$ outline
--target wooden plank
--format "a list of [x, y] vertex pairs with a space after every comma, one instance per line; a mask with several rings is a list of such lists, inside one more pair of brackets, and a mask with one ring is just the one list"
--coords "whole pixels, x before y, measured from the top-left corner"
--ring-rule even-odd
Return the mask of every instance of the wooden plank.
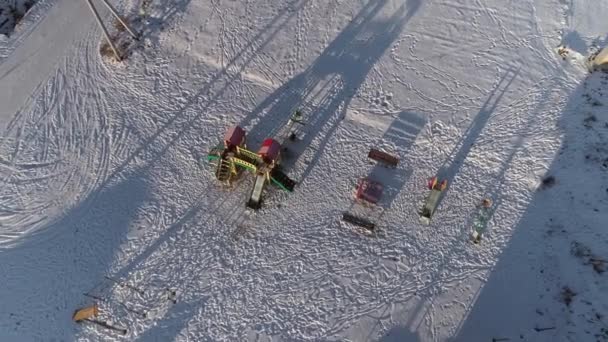
[[346, 212], [343, 215], [342, 219], [347, 222], [357, 225], [370, 230], [374, 230], [375, 228], [375, 224], [368, 220], [351, 214]]
[[374, 160], [388, 165], [394, 167], [396, 167], [399, 161], [400, 160], [396, 157], [391, 155], [385, 152], [373, 148], [369, 150], [368, 156], [369, 158]]

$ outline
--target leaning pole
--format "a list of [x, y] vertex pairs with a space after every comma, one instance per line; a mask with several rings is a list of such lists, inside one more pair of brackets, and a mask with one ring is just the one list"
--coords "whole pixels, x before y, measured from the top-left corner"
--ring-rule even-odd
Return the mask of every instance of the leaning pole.
[[102, 0], [108, 8], [116, 18], [130, 34], [134, 39], [139, 40], [139, 35], [136, 34], [127, 23], [117, 12], [115, 8], [110, 4], [108, 0]]
[[118, 61], [122, 61], [122, 59], [115, 46], [110, 37], [108, 32], [99, 15], [99, 14], [96, 9], [92, 2], [92, 0], [86, 0], [97, 21], [103, 32], [107, 41], [115, 55]]

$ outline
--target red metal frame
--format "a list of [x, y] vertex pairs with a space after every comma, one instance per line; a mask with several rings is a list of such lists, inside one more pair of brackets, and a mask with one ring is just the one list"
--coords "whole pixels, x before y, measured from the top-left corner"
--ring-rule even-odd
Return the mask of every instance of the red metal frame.
[[380, 183], [366, 178], [361, 178], [358, 183], [356, 195], [356, 198], [361, 199], [374, 204], [378, 202], [382, 196], [384, 186]]

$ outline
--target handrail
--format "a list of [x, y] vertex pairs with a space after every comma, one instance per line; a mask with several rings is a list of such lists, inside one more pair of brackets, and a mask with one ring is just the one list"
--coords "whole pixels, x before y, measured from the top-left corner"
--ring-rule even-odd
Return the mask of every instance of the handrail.
[[227, 159], [236, 164], [252, 171], [255, 172], [257, 171], [257, 167], [253, 164], [249, 163], [245, 161], [234, 157], [231, 157]]

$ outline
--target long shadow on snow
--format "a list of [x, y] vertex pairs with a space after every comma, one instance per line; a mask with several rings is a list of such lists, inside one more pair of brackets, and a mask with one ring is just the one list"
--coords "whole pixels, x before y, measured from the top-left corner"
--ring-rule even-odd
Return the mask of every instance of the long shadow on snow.
[[315, 145], [313, 155], [305, 161], [307, 165], [299, 180], [304, 180], [316, 164], [334, 132], [343, 118], [353, 96], [364, 81], [375, 64], [400, 34], [405, 25], [421, 5], [420, 0], [409, 0], [396, 11], [390, 18], [383, 20], [373, 20], [385, 6], [387, 0], [368, 1], [365, 6], [340, 34], [336, 37], [316, 60], [304, 71], [280, 87], [261, 103], [241, 122], [241, 126], [249, 129], [249, 136], [252, 144], [259, 143], [264, 138], [278, 135], [296, 109], [302, 110], [306, 124], [301, 130], [305, 133], [297, 143], [289, 144], [289, 153], [286, 157], [286, 167], [293, 166], [318, 136], [319, 140]]
[[405, 327], [396, 326], [392, 328], [383, 336], [377, 342], [418, 342], [420, 338], [416, 334], [411, 332]]
[[[142, 265], [164, 244], [169, 243], [174, 239], [178, 239], [189, 226], [206, 227], [214, 215], [209, 215], [206, 220], [201, 220], [197, 217], [202, 211], [213, 212], [226, 205], [231, 206], [230, 200], [239, 194], [224, 196], [221, 200], [206, 203], [207, 193], [214, 187], [213, 183], [199, 193], [202, 193], [193, 204], [181, 215], [180, 219], [174, 222], [148, 247], [122, 268], [114, 273], [113, 277], [127, 280], [131, 284], [140, 288], [146, 288], [153, 285], [143, 278], [136, 282], [128, 277]], [[201, 306], [201, 302], [182, 298], [181, 296], [183, 289], [188, 287], [186, 283], [179, 282], [179, 275], [169, 283], [162, 284], [162, 286], [178, 290], [178, 299], [176, 304], [171, 306], [159, 322], [138, 336], [136, 341], [172, 341], [181, 331]], [[168, 151], [168, 145], [157, 158], [161, 158], [163, 154]], [[162, 273], [162, 269], [157, 269], [156, 273]]]
[[[163, 340], [171, 340], [170, 336], [177, 336], [188, 321], [189, 316], [193, 315], [196, 309], [192, 304], [186, 303], [186, 304], [172, 306], [165, 315], [166, 320], [170, 318], [175, 323], [175, 317], [179, 317], [179, 325], [171, 326], [161, 323], [158, 328], [151, 328], [138, 339], [142, 341], [153, 337], [162, 330]], [[145, 260], [165, 241], [179, 232], [182, 227], [193, 219], [200, 210], [200, 203], [192, 206], [179, 221], [175, 223], [151, 246], [143, 253], [138, 256], [118, 273], [120, 275], [129, 273]], [[387, 35], [381, 35], [381, 38], [371, 39], [376, 43], [373, 45], [365, 45], [361, 51], [357, 49], [359, 53], [365, 52], [365, 48], [380, 47], [378, 44], [382, 43], [383, 52], [398, 35], [404, 23], [404, 18], [409, 19], [420, 3], [416, 1], [408, 1], [408, 8], [412, 8], [409, 15], [403, 16], [399, 16], [400, 21], [396, 20], [397, 14], [388, 22], [390, 27], [386, 27], [386, 23], [377, 23], [372, 26], [375, 32], [390, 33]], [[342, 45], [351, 41], [351, 38], [344, 41], [340, 40], [334, 41], [331, 46], [336, 46], [338, 41], [341, 43], [342, 49], [326, 49], [325, 58], [329, 60], [335, 60], [328, 54], [341, 54], [346, 53], [346, 47]], [[382, 55], [378, 52], [372, 60], [367, 64], [367, 70], [363, 74], [356, 70], [358, 82], [356, 86], [360, 85], [371, 68], [373, 63]], [[373, 4], [379, 5], [373, 13], [376, 14], [387, 0], [370, 2], [367, 7], [369, 15], [369, 7]], [[259, 105], [248, 117], [245, 121], [253, 119], [257, 113], [259, 113], [266, 105]], [[258, 131], [254, 130], [248, 134], [259, 139], [265, 135], [261, 131], [262, 127], [258, 127]], [[343, 102], [343, 97], [349, 95], [344, 92], [339, 99], [332, 102], [335, 103], [332, 107], [334, 111], [338, 109], [339, 103]], [[273, 106], [272, 114], [277, 116], [282, 113], [277, 106]], [[360, 66], [358, 58], [354, 58], [350, 63], [351, 67], [356, 66]], [[282, 93], [279, 88], [271, 97], [280, 97]], [[348, 37], [354, 37], [353, 27], [349, 25], [350, 28]], [[297, 80], [302, 80], [303, 73], [300, 77], [292, 80], [289, 84]], [[403, 15], [403, 6], [397, 13]], [[344, 68], [341, 72], [347, 72], [350, 68]], [[321, 69], [320, 63], [314, 70]], [[365, 22], [370, 21], [373, 16], [367, 18]], [[280, 88], [286, 90], [287, 84]], [[289, 116], [285, 116], [281, 119], [289, 119]], [[274, 129], [279, 129], [281, 125], [277, 125]], [[168, 144], [164, 149], [166, 151], [169, 146]], [[284, 105], [289, 105], [287, 103], [280, 102]], [[358, 16], [360, 22], [362, 16]], [[221, 205], [216, 203], [214, 206]], [[359, 32], [361, 28], [355, 31]], [[350, 54], [355, 51], [349, 51]], [[268, 99], [263, 103], [267, 103]]]
[[[158, 44], [160, 33], [180, 14], [186, 12], [191, 0], [137, 0], [134, 5], [130, 6], [124, 16], [128, 21], [131, 27], [140, 35], [141, 39], [148, 39], [152, 41], [154, 46]], [[115, 19], [109, 16], [109, 10], [104, 6], [100, 4], [98, 9], [104, 13], [108, 13], [105, 17], [110, 17], [113, 23]], [[127, 37], [127, 31], [115, 32], [118, 35]], [[129, 36], [128, 41], [132, 41]], [[116, 31], [111, 28], [110, 30]]]
[[17, 248], [0, 251], [0, 297], [2, 301], [0, 308], [1, 322], [8, 322], [8, 326], [0, 326], [0, 330], [10, 331], [26, 340], [46, 340], [69, 341], [79, 329], [71, 320], [71, 315], [77, 307], [88, 302], [82, 294], [92, 288], [101, 281], [112, 263], [119, 246], [126, 236], [130, 223], [148, 196], [148, 188], [142, 176], [123, 179], [100, 190], [96, 196], [90, 196], [43, 231], [51, 231], [67, 226], [71, 228], [47, 240], [35, 239], [34, 243], [26, 241]]
[[[133, 161], [138, 157], [142, 157], [147, 150], [151, 149], [153, 143], [160, 140], [163, 135], [167, 135], [168, 142], [161, 148], [163, 152], [156, 154], [155, 160], [161, 157], [162, 153], [175, 144], [193, 125], [205, 111], [220, 100], [225, 92], [235, 81], [239, 81], [241, 73], [273, 39], [276, 35], [299, 11], [310, 0], [295, 0], [286, 4], [269, 23], [264, 26], [255, 36], [251, 38], [241, 51], [228, 62], [223, 69], [219, 71], [194, 95], [182, 106], [169, 115], [167, 120], [157, 131], [144, 141], [107, 177], [106, 183], [119, 174]], [[204, 102], [197, 114], [189, 119], [187, 112], [197, 105], [202, 95], [212, 92], [214, 86], [223, 83], [219, 90], [215, 91], [213, 96]], [[154, 161], [146, 161], [146, 165], [150, 166]], [[170, 134], [176, 130], [178, 134]], [[179, 121], [188, 118], [183, 122]]]
[[[491, 92], [461, 140], [459, 150], [452, 153], [453, 158], [451, 164], [444, 164], [438, 172], [439, 178], [447, 178], [451, 183], [459, 170], [470, 151], [474, 143], [479, 137], [482, 131], [497, 107], [504, 94], [517, 76], [517, 72], [511, 68], [507, 70], [496, 86]], [[456, 254], [466, 246], [461, 245], [462, 241], [458, 240], [454, 242], [454, 247], [449, 251], [442, 264], [438, 265], [436, 271], [431, 276], [430, 284], [439, 284], [441, 280], [441, 275], [449, 265], [452, 260], [452, 255]], [[417, 295], [421, 298], [417, 308], [410, 313], [410, 317], [417, 317], [421, 316], [420, 311], [425, 311], [428, 309], [424, 303], [432, 300], [434, 287], [430, 286], [423, 291], [419, 291]], [[497, 198], [494, 194], [501, 189], [501, 183], [496, 181], [494, 186], [485, 193], [493, 198]], [[503, 176], [508, 166], [508, 163], [514, 155], [514, 151], [508, 159], [499, 172], [499, 178]], [[414, 331], [420, 327], [412, 327], [413, 321], [407, 323]], [[501, 203], [499, 198], [496, 203]]]
[[[588, 93], [587, 84], [590, 78], [603, 77], [608, 81], [608, 76], [596, 72], [590, 76], [572, 93], [560, 119], [560, 127], [566, 130], [561, 149], [550, 166], [547, 175], [555, 176], [557, 180], [553, 187], [540, 187], [533, 196], [487, 280], [483, 281], [474, 301], [467, 309], [467, 313], [451, 341], [483, 341], [495, 338], [505, 338], [530, 341], [550, 341], [565, 340], [578, 341], [597, 340], [593, 336], [606, 323], [597, 322], [597, 317], [582, 317], [579, 321], [591, 322], [587, 329], [574, 329], [579, 331], [586, 330], [591, 334], [584, 336], [568, 335], [569, 328], [564, 316], [574, 319], [582, 314], [573, 314], [572, 307], [577, 308], [577, 301], [584, 299], [575, 297], [571, 308], [559, 302], [559, 293], [563, 286], [570, 286], [576, 292], [597, 287], [603, 281], [594, 274], [591, 267], [578, 260], [573, 261], [580, 269], [572, 270], [572, 264], [560, 259], [560, 255], [570, 259], [570, 242], [587, 226], [600, 227], [603, 222], [602, 213], [608, 212], [608, 206], [605, 201], [584, 202], [589, 198], [576, 198], [576, 193], [585, 193], [585, 197], [595, 195], [599, 198], [605, 197], [608, 178], [601, 169], [601, 161], [595, 164], [575, 147], [568, 146], [586, 143], [580, 137], [593, 136], [593, 128], [583, 128], [584, 115], [595, 110], [598, 118], [597, 126], [604, 125], [608, 120], [602, 107], [581, 106], [581, 101]], [[598, 252], [606, 249], [606, 232], [592, 231]], [[488, 230], [480, 248], [484, 248], [484, 244], [492, 243], [492, 231]], [[599, 314], [607, 314], [600, 310], [603, 304], [588, 302]], [[559, 200], [568, 197], [568, 208], [560, 207]], [[562, 267], [561, 273], [553, 273], [552, 266]], [[535, 331], [534, 328], [553, 328], [546, 331]], [[608, 151], [599, 149], [605, 159]], [[488, 228], [501, 223], [493, 221]], [[538, 241], [543, 241], [543, 246], [539, 246]], [[508, 329], [519, 327], [516, 331]], [[556, 247], [561, 253], [554, 252]], [[500, 192], [494, 195], [500, 197]]]
[[462, 166], [473, 145], [480, 135], [483, 129], [500, 102], [503, 96], [518, 75], [519, 69], [515, 70], [512, 68], [507, 70], [499, 82], [494, 89], [489, 95], [486, 101], [463, 136], [463, 138], [460, 143], [460, 149], [456, 152], [451, 154], [450, 159], [453, 161], [448, 165], [443, 165], [437, 173], [439, 179], [448, 179], [450, 185]]
[[[419, 114], [403, 110], [391, 124], [383, 136], [381, 140], [393, 144], [398, 150], [403, 155], [407, 153], [418, 135], [427, 122], [426, 118]], [[412, 169], [401, 161], [396, 169], [388, 169], [378, 164], [375, 165], [368, 175], [371, 179], [379, 181], [384, 185], [384, 190], [380, 204], [385, 208], [389, 208], [402, 189], [404, 184], [411, 175]]]
[[[172, 325], [167, 321], [161, 322], [147, 330], [134, 341], [141, 342], [155, 342], [174, 341], [192, 316], [194, 316], [198, 308], [198, 303], [193, 303], [180, 301], [171, 308], [171, 321], [176, 322], [180, 322], [180, 325]], [[210, 338], [196, 341], [211, 341]]]
[[[141, 33], [142, 38], [148, 38], [158, 43], [158, 37], [161, 31], [163, 31], [169, 21], [179, 14], [185, 12], [191, 0], [179, 0], [177, 1], [173, 0], [162, 0], [158, 1], [150, 1], [147, 10], [146, 22]], [[139, 16], [139, 8], [142, 7], [145, 0], [140, 0], [142, 4], [133, 10], [132, 16], [137, 17]]]

